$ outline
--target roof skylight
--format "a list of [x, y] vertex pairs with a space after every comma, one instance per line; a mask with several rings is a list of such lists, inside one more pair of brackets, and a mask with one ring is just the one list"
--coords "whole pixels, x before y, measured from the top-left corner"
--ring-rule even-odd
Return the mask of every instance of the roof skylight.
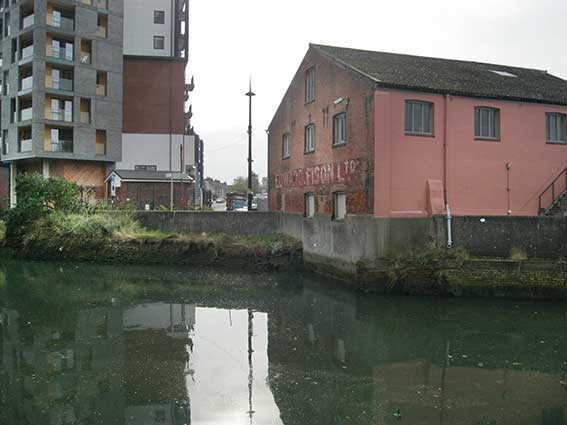
[[511, 73], [505, 71], [491, 70], [489, 71], [492, 72], [498, 75], [505, 77], [516, 77], [518, 76]]

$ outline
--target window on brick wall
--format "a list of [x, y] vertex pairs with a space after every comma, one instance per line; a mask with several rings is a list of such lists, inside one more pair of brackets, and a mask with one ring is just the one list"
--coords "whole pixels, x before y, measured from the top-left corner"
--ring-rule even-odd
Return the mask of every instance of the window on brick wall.
[[305, 153], [315, 152], [315, 124], [311, 124], [305, 127], [305, 144], [304, 148]]
[[304, 216], [308, 218], [310, 218], [314, 217], [315, 213], [315, 195], [312, 193], [308, 193], [304, 195]]
[[495, 140], [499, 140], [500, 136], [500, 113], [499, 109], [487, 107], [477, 107], [475, 110], [475, 138], [480, 139]]
[[305, 77], [305, 103], [314, 102], [316, 95], [316, 84], [315, 67], [312, 67], [306, 70]]
[[287, 133], [283, 135], [282, 140], [282, 159], [286, 159], [290, 158], [290, 135], [291, 134]]
[[546, 138], [548, 143], [554, 143], [565, 144], [567, 143], [566, 126], [566, 120], [564, 114], [556, 113], [546, 113]]
[[406, 134], [423, 135], [433, 135], [433, 104], [429, 102], [409, 100], [405, 101], [405, 130]]
[[346, 113], [341, 113], [334, 116], [333, 121], [333, 146], [338, 146], [343, 145], [347, 143], [347, 131], [346, 127], [347, 123], [347, 118]]
[[342, 192], [335, 192], [333, 195], [333, 220], [343, 220], [346, 215], [346, 193]]

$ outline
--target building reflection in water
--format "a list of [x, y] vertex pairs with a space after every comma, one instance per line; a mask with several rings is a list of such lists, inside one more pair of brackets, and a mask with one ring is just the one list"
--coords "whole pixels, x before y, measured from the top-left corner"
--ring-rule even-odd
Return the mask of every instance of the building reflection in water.
[[52, 317], [7, 307], [0, 310], [0, 424], [15, 425], [180, 424], [391, 425], [400, 423], [430, 425], [567, 425], [567, 336], [563, 330], [567, 315], [562, 305], [395, 297], [376, 297], [358, 294], [307, 280], [302, 290], [243, 291], [238, 300], [238, 292], [208, 294], [206, 302], [192, 302], [189, 296], [186, 304], [150, 303], [74, 308]]
[[567, 425], [567, 336], [558, 325], [567, 319], [564, 307], [545, 304], [539, 306], [549, 311], [540, 314], [529, 304], [524, 308], [513, 303], [466, 300], [459, 301], [396, 297], [377, 297], [308, 286], [299, 297], [279, 304], [270, 317], [269, 331], [270, 383], [285, 425], [300, 424], [308, 418], [308, 424], [367, 424], [528, 425]]
[[[136, 314], [142, 306], [124, 310], [120, 307], [82, 309], [53, 324], [31, 323], [14, 310], [2, 309], [0, 315], [0, 357], [2, 368], [0, 375], [0, 423], [17, 425], [24, 424], [59, 425], [82, 424], [165, 424], [178, 425], [191, 423], [189, 397], [185, 383], [190, 355], [190, 333], [194, 326], [195, 306], [157, 304], [153, 306], [153, 316], [140, 317]], [[184, 316], [174, 318], [170, 315], [176, 310], [184, 312]], [[165, 316], [171, 320], [164, 321]]]

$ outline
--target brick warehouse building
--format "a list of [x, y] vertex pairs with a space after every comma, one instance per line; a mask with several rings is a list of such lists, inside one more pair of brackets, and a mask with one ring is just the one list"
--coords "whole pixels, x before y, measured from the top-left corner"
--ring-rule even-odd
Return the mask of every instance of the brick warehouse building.
[[445, 213], [448, 204], [455, 215], [533, 215], [558, 212], [567, 183], [567, 82], [544, 71], [506, 66], [367, 51], [317, 45], [311, 45], [269, 127], [269, 143], [270, 209], [277, 211], [332, 215], [340, 219], [346, 214], [368, 214], [380, 217], [426, 217]]

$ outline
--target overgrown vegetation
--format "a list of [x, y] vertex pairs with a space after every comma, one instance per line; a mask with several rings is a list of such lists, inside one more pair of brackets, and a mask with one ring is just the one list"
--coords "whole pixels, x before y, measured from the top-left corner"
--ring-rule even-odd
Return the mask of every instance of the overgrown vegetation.
[[82, 203], [78, 186], [65, 180], [53, 178], [46, 179], [37, 174], [18, 177], [17, 206], [7, 214], [6, 243], [20, 255], [39, 259], [121, 263], [174, 264], [197, 264], [236, 265], [239, 261], [242, 266], [265, 264], [269, 267], [275, 265], [275, 259], [288, 260], [297, 251], [301, 250], [300, 244], [295, 240], [282, 235], [250, 236], [219, 234], [174, 234], [144, 229], [135, 217], [135, 213], [127, 210], [106, 212]]

